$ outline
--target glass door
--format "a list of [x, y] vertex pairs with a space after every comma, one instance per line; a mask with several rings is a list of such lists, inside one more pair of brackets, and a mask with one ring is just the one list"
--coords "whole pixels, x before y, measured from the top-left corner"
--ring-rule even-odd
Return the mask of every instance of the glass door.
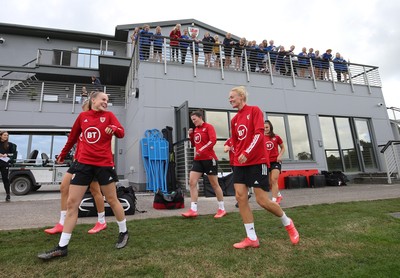
[[355, 119], [355, 126], [358, 145], [361, 154], [362, 166], [364, 171], [376, 171], [378, 167], [377, 168], [377, 164], [375, 152], [374, 145], [372, 141], [369, 125], [368, 119]]

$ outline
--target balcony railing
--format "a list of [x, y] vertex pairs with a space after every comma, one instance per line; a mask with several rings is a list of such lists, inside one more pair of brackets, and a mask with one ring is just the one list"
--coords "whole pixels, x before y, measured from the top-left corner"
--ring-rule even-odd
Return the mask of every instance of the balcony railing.
[[[273, 51], [263, 51], [250, 47], [244, 47], [239, 49], [229, 48], [229, 53], [225, 53], [225, 47], [221, 44], [212, 44], [196, 40], [179, 40], [179, 47], [171, 47], [169, 37], [159, 36], [157, 37], [153, 36], [138, 37], [134, 46], [131, 67], [130, 79], [127, 83], [127, 95], [136, 89], [135, 82], [135, 70], [140, 62], [147, 62], [162, 63], [164, 67], [164, 73], [167, 74], [169, 65], [179, 65], [192, 67], [194, 77], [197, 77], [197, 68], [208, 68], [220, 71], [221, 79], [225, 79], [225, 72], [232, 71], [244, 72], [249, 83], [253, 74], [263, 75], [268, 76], [270, 84], [274, 84], [274, 78], [277, 76], [285, 76], [292, 79], [293, 86], [296, 86], [296, 82], [301, 79], [309, 79], [313, 84], [316, 89], [318, 85], [317, 81], [331, 82], [335, 91], [338, 83], [347, 83], [354, 93], [354, 85], [363, 85], [368, 87], [370, 93], [372, 93], [371, 87], [382, 87], [378, 67], [352, 63], [341, 63], [330, 61], [324, 61], [318, 58], [301, 57], [290, 53], [286, 51], [277, 52]], [[205, 55], [205, 50], [212, 53], [209, 55]]]
[[60, 82], [52, 82], [48, 81], [44, 82], [37, 80], [34, 75], [25, 80], [1, 80], [0, 85], [0, 100], [5, 100], [4, 110], [8, 110], [9, 102], [26, 101], [39, 102], [38, 111], [44, 111], [45, 106], [44, 103], [58, 103], [71, 104], [71, 113], [79, 113], [81, 110], [81, 105], [85, 98], [80, 95], [84, 86], [89, 94], [92, 91], [101, 90], [107, 93], [109, 97], [109, 106], [125, 106], [124, 87], [118, 86], [102, 86], [100, 87], [89, 84], [76, 84]]

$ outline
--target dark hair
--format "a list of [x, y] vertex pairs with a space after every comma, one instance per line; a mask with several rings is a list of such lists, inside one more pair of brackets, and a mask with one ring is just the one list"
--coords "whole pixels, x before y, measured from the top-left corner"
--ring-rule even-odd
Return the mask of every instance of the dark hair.
[[269, 136], [273, 138], [274, 136], [275, 138], [275, 133], [273, 131], [273, 126], [271, 122], [272, 121], [267, 120], [266, 119], [265, 124], [268, 124], [270, 128]]
[[[9, 149], [9, 144], [8, 140], [7, 140], [3, 142], [4, 149], [7, 150]], [[3, 130], [1, 131], [0, 132], [0, 137], [5, 133], [9, 134], [8, 133], [8, 132]]]
[[197, 110], [193, 111], [190, 115], [191, 116], [195, 116], [199, 117], [203, 119], [204, 118], [204, 114], [202, 110]]

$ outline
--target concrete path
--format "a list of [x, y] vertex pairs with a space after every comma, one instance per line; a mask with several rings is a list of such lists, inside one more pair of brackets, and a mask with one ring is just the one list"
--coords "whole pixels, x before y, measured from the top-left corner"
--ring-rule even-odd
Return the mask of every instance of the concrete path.
[[[0, 184], [0, 230], [9, 230], [31, 228], [40, 228], [52, 226], [58, 221], [60, 207], [60, 194], [57, 186], [44, 186], [36, 192], [31, 193], [23, 196], [17, 196], [11, 195], [11, 202], [5, 203], [5, 192], [2, 184]], [[386, 185], [388, 184], [369, 184], [365, 185], [351, 185], [339, 187], [326, 187], [313, 189], [309, 188], [301, 189], [283, 190], [281, 191], [284, 198], [281, 204], [283, 208], [317, 204], [369, 200], [400, 198], [400, 184]], [[137, 193], [137, 208], [146, 212], [127, 216], [127, 220], [179, 216], [190, 207], [190, 198], [185, 197], [185, 208], [177, 210], [156, 210], [152, 208], [153, 202], [153, 194], [145, 193]], [[210, 198], [200, 197], [198, 202], [199, 214], [212, 216], [217, 210], [216, 198]], [[227, 212], [237, 212], [235, 197], [225, 197], [225, 205]], [[78, 218], [78, 224], [85, 223], [89, 223], [93, 224], [97, 221], [96, 217]], [[253, 209], [260, 209], [256, 202], [254, 197], [251, 197], [250, 202]], [[115, 217], [107, 217], [107, 222], [115, 222]]]

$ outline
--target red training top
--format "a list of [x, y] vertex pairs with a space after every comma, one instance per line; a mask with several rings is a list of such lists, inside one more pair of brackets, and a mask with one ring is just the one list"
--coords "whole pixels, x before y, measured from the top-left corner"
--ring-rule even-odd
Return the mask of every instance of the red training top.
[[[111, 143], [112, 135], [114, 135], [118, 138], [124, 138], [124, 129], [119, 122], [115, 115], [109, 111], [100, 111], [90, 110], [85, 112], [80, 113], [73, 126], [66, 144], [60, 154], [61, 161], [63, 161], [66, 155], [75, 143], [78, 142], [80, 134], [82, 133], [82, 140], [79, 145], [79, 149], [78, 162], [85, 164], [97, 166], [114, 166], [114, 161], [111, 149]], [[107, 127], [111, 128], [115, 132], [112, 134], [106, 134], [105, 130]]]
[[218, 160], [218, 159], [212, 147], [216, 144], [216, 138], [217, 140], [216, 133], [214, 127], [210, 124], [205, 122], [200, 126], [196, 127], [193, 132], [188, 136], [192, 144], [196, 149], [196, 154], [195, 152], [194, 160], [209, 160], [213, 159]]
[[280, 136], [276, 135], [274, 135], [276, 136], [271, 138], [269, 135], [265, 135], [265, 142], [267, 150], [269, 154], [269, 158], [270, 162], [277, 162], [277, 158], [279, 154], [278, 146], [282, 144], [283, 142], [283, 141]]
[[[231, 121], [232, 142], [235, 150], [234, 157], [234, 166], [245, 166], [261, 164], [266, 164], [269, 168], [269, 161], [267, 151], [264, 140], [264, 122], [263, 113], [259, 107], [245, 105], [235, 116]], [[245, 155], [248, 160], [244, 163], [239, 163], [238, 159], [241, 154]]]

